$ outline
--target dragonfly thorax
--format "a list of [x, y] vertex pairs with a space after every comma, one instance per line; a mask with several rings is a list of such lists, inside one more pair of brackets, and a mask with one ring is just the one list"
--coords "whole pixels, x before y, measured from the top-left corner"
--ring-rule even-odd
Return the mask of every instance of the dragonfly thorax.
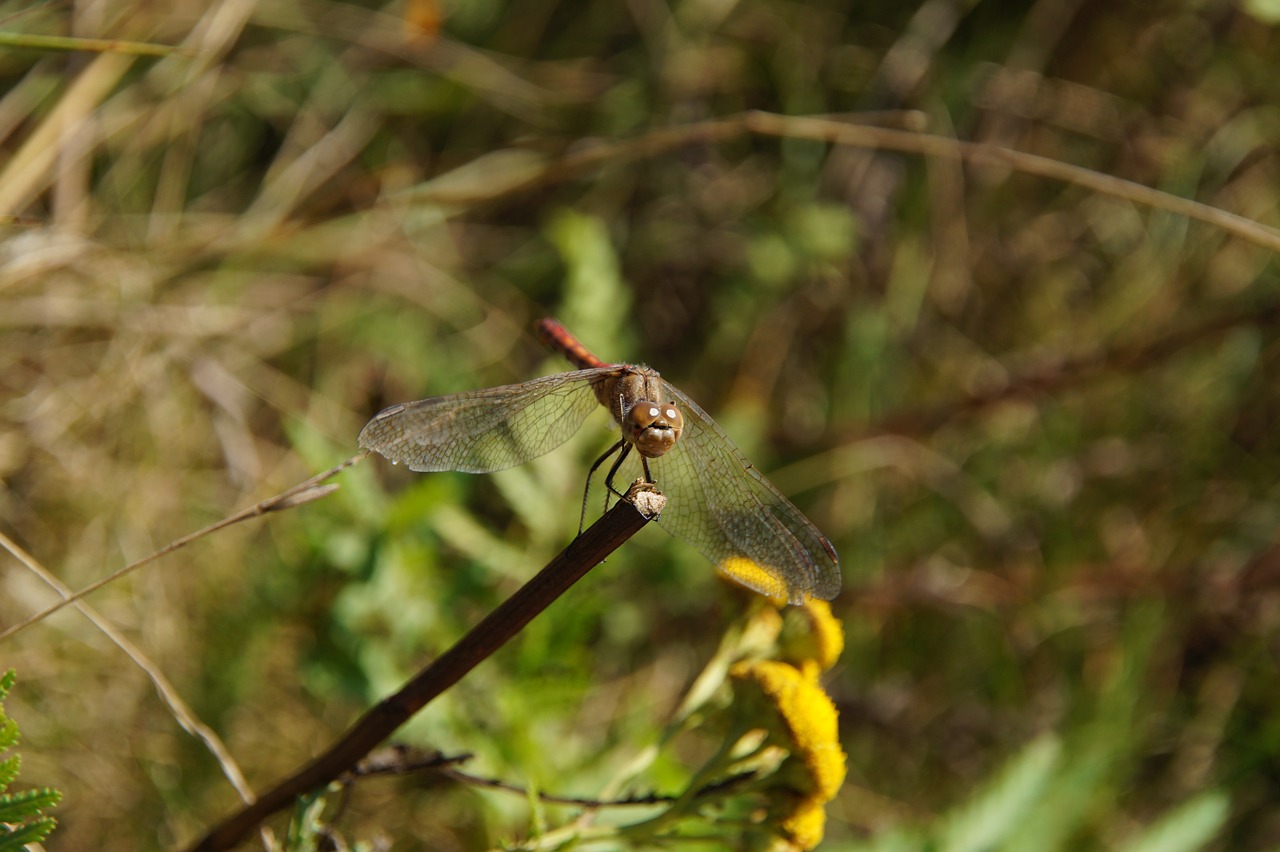
[[647, 458], [657, 458], [671, 449], [678, 439], [684, 426], [682, 414], [673, 402], [661, 403], [641, 401], [633, 405], [622, 420], [622, 426], [626, 439], [634, 445], [641, 455]]

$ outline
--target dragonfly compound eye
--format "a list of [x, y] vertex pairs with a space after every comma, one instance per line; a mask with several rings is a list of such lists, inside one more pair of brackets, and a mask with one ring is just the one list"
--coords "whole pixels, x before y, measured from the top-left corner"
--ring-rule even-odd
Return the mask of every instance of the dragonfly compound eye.
[[629, 438], [643, 456], [653, 459], [664, 454], [674, 446], [683, 428], [683, 418], [678, 408], [672, 403], [661, 404], [645, 401], [641, 401], [632, 407], [626, 416], [624, 425]]

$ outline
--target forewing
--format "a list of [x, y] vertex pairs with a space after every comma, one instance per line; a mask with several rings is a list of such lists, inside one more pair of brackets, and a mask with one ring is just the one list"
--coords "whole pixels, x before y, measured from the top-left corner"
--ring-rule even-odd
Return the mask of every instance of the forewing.
[[[841, 577], [837, 555], [830, 543], [812, 523], [750, 463], [705, 411], [678, 389], [664, 382], [672, 398], [684, 408], [684, 432], [671, 450], [651, 463], [657, 484], [670, 498], [658, 522], [669, 532], [692, 543], [717, 566], [745, 584], [769, 596], [785, 597], [792, 603], [802, 603], [807, 595], [830, 600], [840, 591]], [[759, 570], [735, 568], [735, 560], [747, 560]]]
[[485, 473], [515, 466], [550, 451], [575, 433], [588, 413], [599, 404], [592, 388], [594, 383], [618, 374], [618, 367], [605, 367], [558, 374], [518, 384], [462, 393], [395, 405], [383, 410], [364, 427], [359, 436], [360, 446], [377, 452], [416, 471], [454, 471]]

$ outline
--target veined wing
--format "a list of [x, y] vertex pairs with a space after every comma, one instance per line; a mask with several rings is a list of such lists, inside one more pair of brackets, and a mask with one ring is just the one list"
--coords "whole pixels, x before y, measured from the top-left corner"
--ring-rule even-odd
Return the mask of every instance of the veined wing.
[[617, 365], [562, 373], [517, 384], [450, 395], [390, 406], [371, 419], [358, 436], [360, 446], [377, 452], [416, 471], [453, 471], [484, 473], [516, 466], [558, 447], [577, 431], [587, 414], [599, 404], [592, 385], [621, 371]]
[[[794, 604], [802, 603], [808, 595], [829, 600], [839, 593], [841, 581], [838, 557], [828, 539], [780, 492], [756, 469], [706, 413], [682, 391], [663, 381], [671, 397], [683, 407], [684, 430], [673, 448], [660, 458], [651, 461], [658, 487], [668, 496], [668, 503], [657, 522], [674, 535], [690, 542], [723, 571], [736, 580], [766, 595], [785, 598]], [[747, 559], [756, 569], [735, 567], [734, 560]]]

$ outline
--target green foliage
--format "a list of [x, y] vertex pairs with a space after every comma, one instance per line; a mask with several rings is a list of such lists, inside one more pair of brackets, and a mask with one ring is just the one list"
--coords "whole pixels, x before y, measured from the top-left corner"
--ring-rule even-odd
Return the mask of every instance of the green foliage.
[[1032, 815], [1032, 809], [1041, 802], [1055, 772], [1061, 763], [1061, 745], [1053, 739], [1045, 739], [1032, 744], [1019, 755], [971, 802], [963, 806], [944, 826], [937, 841], [937, 848], [945, 852], [972, 852], [1000, 848], [1018, 826], [1028, 824]]
[[[1089, 816], [1097, 810], [1071, 812], [1063, 821], [1066, 832], [1039, 833], [1045, 815], [1062, 807], [1062, 793], [1079, 773], [1079, 764], [1090, 759], [1052, 738], [1044, 738], [1029, 745], [970, 799], [930, 825], [906, 830], [886, 832], [869, 841], [845, 847], [860, 852], [980, 852], [987, 850], [1059, 850], [1076, 848], [1072, 839], [1087, 830]], [[1135, 837], [1112, 847], [1127, 852], [1194, 852], [1209, 847], [1222, 832], [1229, 810], [1229, 798], [1216, 790], [1196, 796], [1169, 809]]]
[[[5, 791], [17, 777], [21, 762], [19, 756], [15, 754], [0, 760], [0, 852], [19, 852], [27, 844], [44, 842], [57, 826], [56, 819], [43, 813], [58, 804], [62, 797], [61, 792], [49, 788], [35, 789], [11, 793]], [[16, 670], [8, 669], [0, 678], [0, 756], [17, 745], [19, 738], [18, 726], [5, 712], [3, 703], [16, 681]]]
[[[293, 811], [283, 847], [288, 852], [317, 852], [320, 848], [334, 848], [332, 829], [325, 819], [325, 810], [331, 803], [326, 795], [319, 793], [300, 796]], [[356, 852], [367, 847], [357, 844], [353, 846], [344, 845], [338, 848], [349, 848]]]
[[[823, 604], [805, 606], [805, 616], [784, 620], [771, 605], [758, 601], [738, 624], [730, 625], [718, 650], [682, 699], [680, 709], [646, 748], [627, 741], [616, 746], [629, 757], [602, 786], [610, 794], [580, 798], [570, 810], [556, 793], [545, 793], [532, 781], [523, 788], [530, 821], [524, 840], [507, 842], [507, 848], [529, 850], [670, 846], [693, 841], [730, 848], [765, 849], [786, 841], [795, 850], [814, 848], [821, 840], [825, 822], [823, 809], [839, 788], [845, 773], [844, 756], [838, 745], [835, 709], [817, 681], [817, 672], [838, 657], [840, 627]], [[341, 827], [330, 822], [325, 810], [339, 810], [355, 794], [354, 785], [370, 783], [369, 774], [405, 775], [438, 769], [437, 756], [402, 747], [389, 749], [367, 762], [352, 776], [296, 801], [284, 848], [304, 852], [326, 845], [346, 846]], [[700, 765], [685, 767], [676, 752], [684, 741], [700, 742]], [[617, 790], [657, 790], [619, 796]], [[372, 848], [371, 841], [351, 845], [354, 849]], [[827, 631], [820, 642], [815, 623]], [[598, 767], [608, 755], [597, 754]]]
[[1142, 834], [1119, 848], [1126, 852], [1192, 852], [1207, 847], [1221, 832], [1229, 815], [1230, 799], [1220, 791], [1208, 791], [1197, 796], [1164, 814]]

